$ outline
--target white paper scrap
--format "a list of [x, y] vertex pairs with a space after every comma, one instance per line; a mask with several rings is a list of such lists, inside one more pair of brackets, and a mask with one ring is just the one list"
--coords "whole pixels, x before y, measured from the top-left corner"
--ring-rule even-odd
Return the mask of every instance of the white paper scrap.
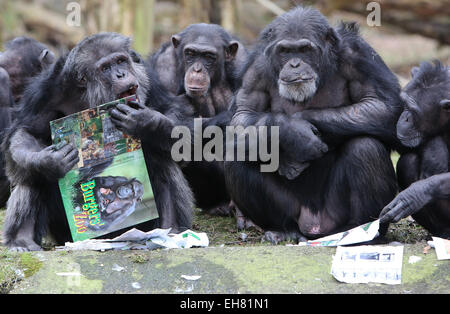
[[170, 229], [158, 229], [148, 232], [143, 232], [137, 229], [133, 229], [114, 239], [98, 240], [89, 240], [73, 243], [66, 243], [66, 245], [62, 247], [57, 247], [57, 250], [75, 251], [80, 250], [102, 251], [115, 250], [151, 250], [160, 248], [173, 249], [182, 249], [196, 247], [209, 247], [209, 240], [206, 233], [198, 233], [188, 230], [180, 234], [170, 234]]
[[433, 237], [434, 246], [437, 254], [438, 260], [450, 260], [450, 240], [443, 239], [441, 238]]
[[379, 234], [380, 224], [380, 220], [378, 220], [373, 222], [357, 227], [351, 230], [326, 237], [316, 240], [306, 242], [298, 244], [301, 246], [326, 247], [333, 247], [342, 246], [361, 243], [370, 241], [376, 238]]
[[340, 282], [353, 284], [358, 283], [377, 283], [393, 285], [397, 285], [401, 284], [402, 276], [403, 254], [404, 246], [390, 246], [386, 247], [376, 246], [360, 246], [358, 247], [338, 247], [335, 255], [333, 259], [331, 274]]

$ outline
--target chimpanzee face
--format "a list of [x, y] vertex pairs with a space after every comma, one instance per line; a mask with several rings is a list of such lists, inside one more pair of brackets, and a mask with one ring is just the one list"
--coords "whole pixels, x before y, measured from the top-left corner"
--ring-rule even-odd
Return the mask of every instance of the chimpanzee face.
[[437, 63], [434, 67], [431, 64], [425, 63], [419, 68], [413, 69], [413, 79], [405, 88], [401, 95], [405, 105], [405, 109], [398, 122], [397, 127], [398, 137], [406, 147], [416, 147], [420, 145], [425, 138], [430, 138], [446, 131], [450, 126], [450, 74], [449, 69]]
[[179, 35], [172, 36], [172, 44], [182, 62], [181, 66], [184, 77], [184, 87], [187, 95], [194, 98], [206, 95], [214, 83], [221, 81], [222, 76], [225, 72], [225, 63], [232, 61], [235, 57], [239, 47], [238, 43], [234, 41], [226, 42], [221, 38], [220, 31], [217, 26], [211, 25], [198, 24], [192, 25], [184, 32]]
[[279, 93], [283, 97], [296, 102], [303, 103], [311, 99], [316, 94], [319, 84], [319, 80], [318, 69], [315, 69], [317, 63], [313, 61], [319, 58], [320, 50], [318, 46], [308, 39], [292, 40], [285, 39], [278, 42], [273, 49], [274, 58], [273, 60], [277, 65], [280, 70], [278, 78]]
[[4, 68], [8, 73], [10, 78], [10, 84], [15, 103], [18, 103], [22, 96], [26, 85], [30, 78], [34, 77], [51, 66], [55, 61], [55, 55], [44, 45], [33, 39], [25, 37], [19, 37], [5, 44], [6, 50], [2, 53], [0, 53], [0, 67]]
[[[84, 108], [77, 108], [77, 110], [97, 107], [99, 105], [132, 95], [137, 95], [140, 101], [145, 103], [148, 84], [148, 78], [146, 74], [145, 68], [139, 57], [130, 48], [130, 39], [121, 35], [112, 33], [103, 33], [89, 37], [76, 46], [69, 55], [65, 64], [63, 74], [64, 78], [69, 78], [64, 81], [66, 89], [70, 89], [67, 94], [74, 96], [73, 102], [83, 103]], [[70, 99], [66, 99], [65, 103], [71, 102]], [[74, 109], [73, 103], [70, 107]]]

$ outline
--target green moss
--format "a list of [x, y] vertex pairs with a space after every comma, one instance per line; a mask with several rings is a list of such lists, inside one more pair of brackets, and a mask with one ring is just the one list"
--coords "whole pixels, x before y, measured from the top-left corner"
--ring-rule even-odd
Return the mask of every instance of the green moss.
[[149, 259], [148, 253], [134, 253], [128, 256], [134, 264], [135, 263], [140, 264], [144, 264], [148, 262], [150, 258]]
[[20, 265], [23, 270], [24, 270], [25, 277], [27, 278], [35, 274], [35, 273], [41, 269], [43, 263], [32, 255], [31, 253], [25, 253], [20, 255]]

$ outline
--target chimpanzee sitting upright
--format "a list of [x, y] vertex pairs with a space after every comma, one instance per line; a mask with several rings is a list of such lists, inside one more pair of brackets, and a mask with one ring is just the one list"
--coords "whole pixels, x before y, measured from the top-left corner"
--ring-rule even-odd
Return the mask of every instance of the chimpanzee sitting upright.
[[[331, 234], [375, 220], [383, 207], [393, 199], [397, 191], [396, 179], [387, 144], [397, 142], [395, 125], [401, 110], [400, 87], [396, 78], [379, 56], [359, 35], [357, 26], [353, 24], [343, 24], [335, 31], [320, 12], [312, 8], [298, 7], [277, 18], [262, 31], [257, 48], [249, 60], [242, 84], [236, 98], [237, 110], [232, 121], [232, 125], [245, 127], [254, 126], [279, 127], [280, 165], [278, 173], [261, 173], [260, 162], [225, 162], [226, 181], [233, 200], [241, 211], [256, 224], [267, 231], [266, 239], [275, 243], [290, 238], [316, 238]], [[387, 225], [380, 230], [383, 235], [387, 230]]]
[[[160, 50], [151, 57], [150, 61], [152, 66], [167, 89], [173, 93], [187, 98], [194, 118], [204, 118], [204, 128], [210, 125], [225, 127], [231, 121], [232, 115], [229, 110], [236, 89], [239, 85], [238, 73], [247, 56], [244, 46], [232, 38], [230, 34], [220, 26], [211, 24], [194, 24], [189, 26], [179, 34], [173, 36], [171, 42], [164, 44]], [[182, 168], [183, 172], [191, 186], [195, 196], [197, 206], [212, 213], [223, 214], [229, 214], [230, 206], [230, 199], [226, 189], [222, 162], [193, 162]]]
[[390, 204], [383, 211], [381, 215], [381, 222], [396, 222], [410, 215], [434, 235], [446, 238], [450, 238], [450, 146], [450, 69], [437, 61], [434, 65], [427, 63], [422, 63], [420, 68], [414, 68], [412, 72], [413, 78], [402, 94], [405, 104], [405, 109], [398, 122], [397, 129], [399, 138], [404, 145], [414, 150], [403, 155], [398, 164], [398, 177], [400, 188], [404, 191]]
[[49, 232], [59, 244], [70, 240], [70, 233], [57, 182], [69, 172], [78, 161], [78, 151], [70, 144], [57, 150], [55, 146], [51, 146], [51, 135], [49, 122], [117, 99], [136, 94], [140, 102], [127, 105], [118, 105], [116, 111], [123, 112], [124, 119], [114, 120], [118, 127], [129, 120], [127, 113], [137, 108], [140, 125], [145, 125], [145, 130], [128, 125], [129, 135], [139, 137], [141, 140], [160, 217], [160, 226], [164, 228], [173, 228], [173, 232], [191, 228], [192, 210], [192, 194], [179, 167], [170, 157], [170, 134], [177, 117], [169, 112], [167, 104], [174, 101], [151, 74], [146, 72], [145, 66], [140, 58], [131, 48], [131, 40], [121, 35], [112, 33], [102, 33], [85, 38], [67, 55], [60, 57], [58, 61], [36, 78], [27, 88], [13, 126], [6, 136], [2, 146], [5, 151], [7, 173], [13, 188], [7, 207], [3, 238], [6, 245], [14, 250], [39, 250], [42, 236]]
[[31, 38], [25, 37], [19, 37], [10, 41], [5, 44], [5, 51], [0, 53], [0, 67], [3, 67], [8, 73], [10, 77], [12, 93], [16, 104], [20, 101], [26, 86], [31, 78], [35, 77], [42, 71], [48, 68], [55, 60], [55, 55], [43, 44]]
[[[0, 139], [2, 139], [3, 134], [10, 125], [11, 120], [14, 113], [12, 109], [20, 100], [26, 85], [30, 79], [38, 74], [43, 70], [49, 67], [54, 61], [54, 54], [44, 45], [33, 39], [24, 37], [19, 37], [6, 43], [4, 52], [0, 52]], [[5, 207], [10, 190], [8, 181], [4, 171], [4, 161], [3, 152], [0, 152], [0, 208]]]

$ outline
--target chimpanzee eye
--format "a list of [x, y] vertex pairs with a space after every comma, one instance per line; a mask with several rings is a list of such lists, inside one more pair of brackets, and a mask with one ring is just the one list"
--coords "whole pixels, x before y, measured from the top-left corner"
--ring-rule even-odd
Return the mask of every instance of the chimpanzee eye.
[[291, 49], [286, 47], [281, 47], [279, 51], [281, 55], [282, 54], [287, 54], [291, 52]]
[[212, 54], [208, 54], [204, 57], [210, 62], [212, 62], [216, 61], [216, 56]]
[[190, 50], [186, 50], [185, 52], [185, 56], [190, 57], [196, 56], [195, 55], [195, 53], [194, 52]]
[[86, 76], [82, 76], [82, 77], [78, 79], [78, 84], [80, 87], [84, 87], [87, 83], [87, 79]]
[[299, 53], [304, 53], [310, 51], [310, 48], [312, 47], [308, 46], [304, 46], [299, 48]]
[[108, 71], [110, 68], [110, 66], [108, 65], [103, 66], [101, 67], [101, 71], [104, 72]]

